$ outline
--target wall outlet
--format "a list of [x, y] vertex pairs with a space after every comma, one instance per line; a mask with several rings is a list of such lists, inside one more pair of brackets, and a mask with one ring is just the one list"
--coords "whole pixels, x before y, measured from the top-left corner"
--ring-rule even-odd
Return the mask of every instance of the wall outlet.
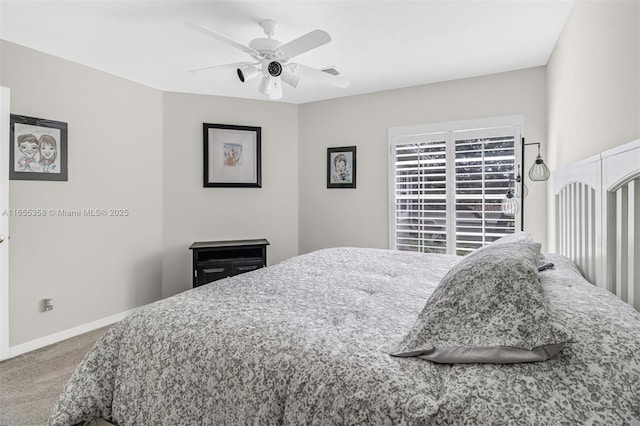
[[53, 309], [53, 299], [51, 298], [46, 298], [44, 299], [43, 300], [43, 311], [49, 311]]

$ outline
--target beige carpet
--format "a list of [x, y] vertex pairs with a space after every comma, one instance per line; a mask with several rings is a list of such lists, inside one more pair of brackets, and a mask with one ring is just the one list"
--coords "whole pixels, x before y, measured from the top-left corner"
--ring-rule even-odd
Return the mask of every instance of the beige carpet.
[[77, 366], [92, 346], [106, 331], [110, 327], [105, 327], [4, 361], [0, 362], [0, 426], [33, 426], [46, 425], [55, 403], [64, 386]]

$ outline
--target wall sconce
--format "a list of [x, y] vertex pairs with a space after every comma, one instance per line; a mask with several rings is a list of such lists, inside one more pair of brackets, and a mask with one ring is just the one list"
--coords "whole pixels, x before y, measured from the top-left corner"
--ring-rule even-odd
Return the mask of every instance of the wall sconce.
[[536, 143], [524, 143], [523, 145], [538, 145], [538, 154], [534, 163], [528, 173], [529, 177], [532, 181], [544, 181], [548, 180], [550, 176], [550, 172], [543, 160], [540, 154], [540, 142]]
[[513, 186], [513, 182], [510, 178], [507, 191], [502, 201], [501, 205], [501, 209], [503, 214], [509, 216], [514, 216], [518, 213], [519, 209], [519, 204], [515, 195]]
[[528, 188], [525, 184], [523, 179], [520, 173], [520, 164], [518, 164], [517, 167], [517, 174], [515, 178], [515, 185], [514, 194], [516, 198], [523, 198], [527, 196], [528, 194]]

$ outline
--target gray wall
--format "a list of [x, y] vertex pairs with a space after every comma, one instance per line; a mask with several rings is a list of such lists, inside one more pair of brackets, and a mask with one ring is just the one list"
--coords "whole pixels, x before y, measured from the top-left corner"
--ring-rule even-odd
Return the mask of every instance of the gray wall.
[[548, 64], [549, 163], [558, 167], [583, 159], [640, 137], [640, 1], [578, 1], [573, 8]]
[[[46, 54], [2, 41], [1, 84], [11, 88], [11, 113], [68, 122], [68, 182], [10, 180], [10, 204], [12, 208], [72, 209], [105, 208], [125, 208], [131, 213], [126, 217], [10, 217], [10, 346], [22, 343], [140, 306], [161, 298], [162, 214], [162, 93]], [[45, 297], [54, 298], [54, 310], [44, 313], [40, 311], [40, 300]]]
[[[552, 170], [597, 154], [603, 151], [636, 139], [640, 138], [640, 1], [577, 1], [574, 6], [549, 62], [547, 69], [548, 79], [548, 119], [549, 163]], [[549, 242], [554, 241], [554, 217], [550, 214], [548, 218]], [[553, 193], [549, 188], [549, 204], [553, 203]]]
[[[306, 252], [328, 246], [359, 246], [388, 248], [388, 127], [432, 123], [515, 114], [523, 114], [525, 122], [525, 136], [528, 141], [542, 141], [544, 146], [546, 135], [546, 76], [544, 67], [377, 93], [306, 104], [300, 106], [300, 252]], [[326, 147], [357, 145], [357, 189], [326, 189]], [[530, 192], [525, 202], [525, 230], [532, 233], [537, 240], [544, 243], [546, 238], [546, 185], [528, 182]], [[526, 168], [531, 165], [537, 152], [527, 149]]]
[[[292, 104], [173, 93], [165, 93], [164, 98], [164, 179], [163, 188], [164, 234], [163, 297], [190, 288], [191, 255], [187, 247], [195, 241], [266, 238], [272, 244], [267, 247], [267, 258], [269, 265], [298, 254], [298, 107]], [[232, 124], [262, 127], [262, 188], [203, 188], [202, 155], [203, 150], [202, 123]]]

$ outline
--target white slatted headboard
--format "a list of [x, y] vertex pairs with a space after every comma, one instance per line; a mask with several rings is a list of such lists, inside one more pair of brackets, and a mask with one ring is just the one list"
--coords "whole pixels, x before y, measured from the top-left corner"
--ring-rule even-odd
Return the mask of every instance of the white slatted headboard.
[[574, 260], [588, 280], [600, 287], [606, 288], [640, 311], [640, 140], [636, 140], [554, 172], [553, 177], [556, 211], [556, 251]]

